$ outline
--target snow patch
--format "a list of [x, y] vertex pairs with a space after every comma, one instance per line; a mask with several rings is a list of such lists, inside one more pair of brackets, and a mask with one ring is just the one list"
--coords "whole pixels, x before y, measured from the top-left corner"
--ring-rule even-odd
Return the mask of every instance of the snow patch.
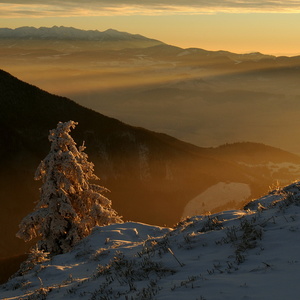
[[211, 211], [215, 209], [221, 205], [231, 202], [241, 202], [245, 200], [251, 196], [251, 190], [249, 185], [244, 183], [234, 183], [236, 182], [228, 183], [220, 182], [210, 187], [202, 193], [190, 201], [188, 203], [185, 207], [182, 216], [184, 218], [188, 216], [193, 216], [206, 213]]
[[242, 165], [253, 168], [258, 168], [265, 167], [269, 169], [270, 171], [272, 176], [276, 173], [284, 171], [287, 171], [292, 174], [297, 175], [300, 173], [300, 165], [298, 164], [288, 162], [276, 163], [272, 162], [268, 162], [264, 164], [248, 164], [243, 162], [239, 162], [240, 165]]
[[181, 52], [177, 55], [178, 57], [183, 56], [189, 55], [192, 53], [190, 51], [186, 50], [182, 52]]

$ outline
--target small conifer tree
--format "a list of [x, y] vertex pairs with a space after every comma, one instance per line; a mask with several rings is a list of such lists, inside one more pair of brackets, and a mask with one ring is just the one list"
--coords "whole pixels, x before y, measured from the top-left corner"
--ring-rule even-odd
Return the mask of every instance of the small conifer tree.
[[37, 204], [33, 212], [26, 216], [19, 225], [20, 229], [17, 234], [18, 237], [28, 241], [36, 237], [40, 237], [38, 244], [38, 249], [53, 254], [64, 253], [68, 251], [83, 238], [89, 234], [94, 226], [99, 225], [101, 226], [113, 223], [122, 223], [121, 217], [111, 207], [111, 201], [101, 194], [108, 190], [98, 185], [90, 183], [90, 180], [95, 180], [99, 179], [94, 173], [94, 164], [88, 161], [88, 157], [84, 150], [84, 145], [77, 149], [75, 142], [69, 133], [78, 123], [72, 121], [63, 123], [59, 122], [56, 129], [50, 130], [49, 140], [51, 143], [51, 149], [48, 155], [41, 162], [37, 169], [35, 176], [35, 180], [42, 180], [42, 186], [40, 189], [40, 200]]

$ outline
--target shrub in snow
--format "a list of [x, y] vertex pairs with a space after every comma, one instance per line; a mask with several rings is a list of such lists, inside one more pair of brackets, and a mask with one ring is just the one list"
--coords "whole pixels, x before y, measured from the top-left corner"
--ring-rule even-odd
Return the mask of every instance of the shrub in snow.
[[38, 249], [36, 244], [36, 246], [31, 248], [29, 255], [26, 261], [25, 261], [20, 265], [20, 269], [19, 270], [15, 275], [18, 276], [22, 275], [26, 273], [32, 269], [38, 264], [44, 263], [50, 259], [48, 257], [49, 253]]
[[90, 180], [95, 180], [99, 179], [93, 172], [93, 163], [89, 162], [87, 154], [84, 152], [85, 146], [80, 146], [78, 150], [75, 142], [68, 132], [78, 124], [73, 121], [63, 123], [59, 122], [56, 129], [50, 130], [49, 139], [51, 143], [51, 149], [48, 155], [41, 162], [37, 169], [35, 176], [35, 180], [42, 180], [42, 186], [40, 190], [40, 200], [32, 213], [25, 217], [19, 225], [20, 229], [16, 236], [27, 241], [39, 236], [41, 239], [38, 243], [38, 249], [55, 254], [63, 253], [68, 251], [83, 238], [89, 234], [94, 226], [99, 225], [105, 225], [122, 222], [121, 218], [111, 207], [111, 201], [101, 194], [108, 190], [98, 185], [90, 183]]

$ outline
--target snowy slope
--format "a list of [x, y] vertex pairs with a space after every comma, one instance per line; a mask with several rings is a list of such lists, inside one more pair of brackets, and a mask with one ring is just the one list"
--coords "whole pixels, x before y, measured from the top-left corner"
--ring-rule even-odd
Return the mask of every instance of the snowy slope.
[[185, 218], [188, 216], [192, 216], [208, 212], [221, 211], [221, 209], [217, 210], [220, 206], [220, 199], [222, 199], [222, 205], [227, 204], [229, 207], [234, 205], [232, 203], [240, 203], [248, 199], [251, 195], [251, 189], [249, 184], [233, 182], [228, 183], [220, 182], [211, 186], [193, 199], [188, 202], [183, 211], [182, 217]]
[[75, 247], [70, 253], [56, 256], [44, 263], [36, 266], [26, 274], [15, 277], [0, 288], [0, 299], [155, 299], [205, 299], [209, 300], [230, 299], [299, 299], [300, 287], [298, 283], [300, 272], [299, 266], [300, 240], [300, 181], [282, 189], [278, 189], [266, 196], [252, 202], [242, 211], [228, 211], [209, 216], [196, 216], [181, 222], [173, 229], [153, 226], [137, 223], [127, 223], [95, 228], [92, 234]]

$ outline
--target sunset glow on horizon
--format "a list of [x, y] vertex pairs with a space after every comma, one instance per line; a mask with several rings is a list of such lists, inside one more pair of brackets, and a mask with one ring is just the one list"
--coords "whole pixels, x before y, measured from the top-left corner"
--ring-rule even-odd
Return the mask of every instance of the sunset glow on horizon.
[[96, 30], [103, 31], [109, 28], [139, 34], [162, 41], [166, 43], [184, 48], [194, 47], [209, 50], [225, 50], [238, 53], [259, 52], [267, 54], [292, 56], [300, 54], [300, 1], [223, 1], [215, 0], [207, 2], [203, 0], [193, 1], [178, 0], [170, 4], [167, 0], [153, 1], [150, 6], [147, 1], [114, 1], [114, 5], [109, 1], [103, 1], [89, 0], [82, 3], [76, 0], [70, 0], [62, 2], [53, 0], [44, 2], [38, 0], [20, 1], [0, 1], [0, 27], [16, 28], [23, 26], [41, 27], [64, 26], [88, 30]]

